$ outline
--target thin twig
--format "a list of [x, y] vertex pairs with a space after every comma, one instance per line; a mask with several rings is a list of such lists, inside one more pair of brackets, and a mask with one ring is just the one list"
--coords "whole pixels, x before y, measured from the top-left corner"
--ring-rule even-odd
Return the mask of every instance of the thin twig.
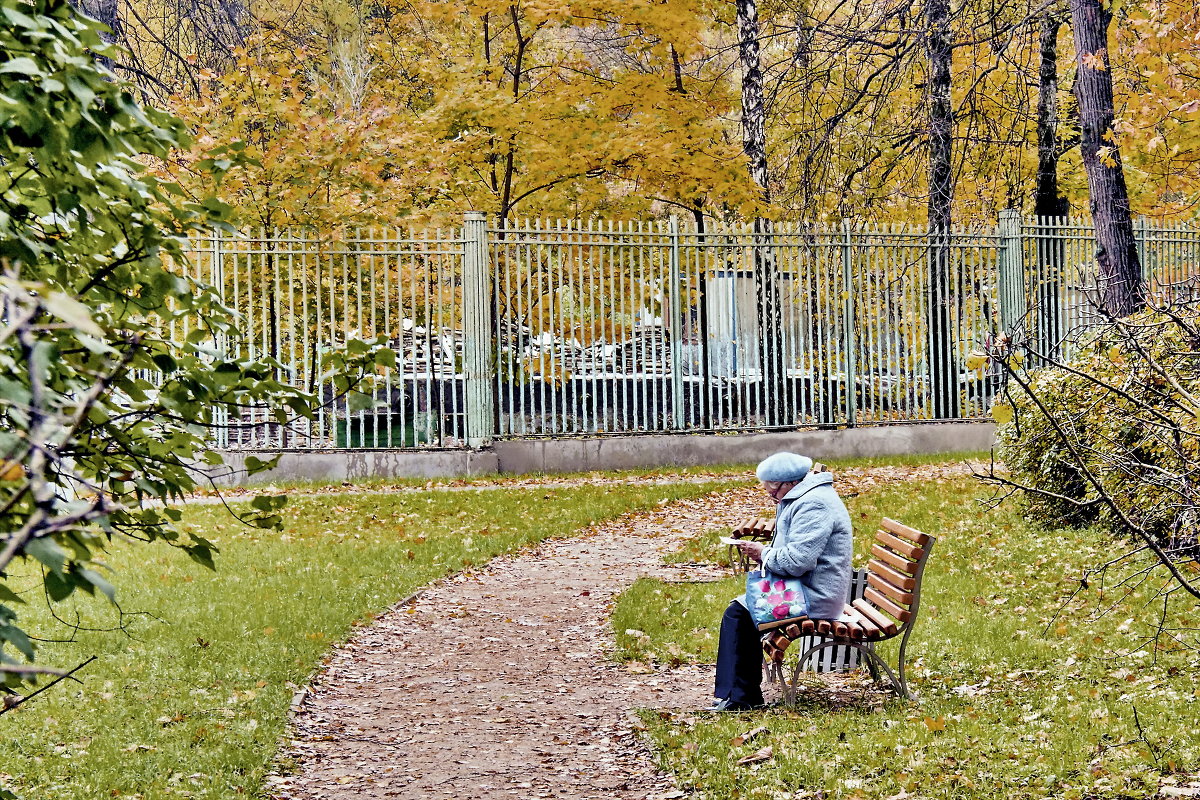
[[72, 675], [97, 659], [97, 656], [92, 656], [66, 673], [51, 668], [39, 667], [16, 667], [9, 665], [0, 665], [0, 672], [9, 672], [23, 674], [54, 674], [58, 676], [42, 687], [29, 694], [12, 701], [6, 700], [0, 708], [0, 715], [7, 713], [52, 687], [61, 681], [69, 678], [78, 682]]

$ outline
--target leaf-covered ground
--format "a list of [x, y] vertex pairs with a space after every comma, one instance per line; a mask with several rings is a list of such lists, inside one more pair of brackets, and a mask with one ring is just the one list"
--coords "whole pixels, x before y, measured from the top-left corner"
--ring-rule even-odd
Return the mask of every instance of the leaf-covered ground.
[[[803, 709], [720, 716], [694, 713], [709, 697], [716, 616], [741, 583], [721, 566], [715, 532], [764, 509], [763, 497], [744, 483], [695, 500], [704, 486], [606, 485], [598, 475], [570, 487], [509, 484], [510, 491], [394, 491], [298, 498], [284, 535], [239, 531], [213, 509], [195, 509], [193, 523], [219, 540], [224, 569], [215, 575], [150, 551], [125, 548], [112, 554], [123, 573], [144, 576], [133, 609], [158, 615], [131, 619], [133, 639], [86, 631], [56, 650], [59, 660], [98, 651], [103, 680], [43, 698], [0, 721], [0, 782], [15, 785], [26, 798], [228, 798], [270, 795], [278, 800], [411, 797], [706, 798], [878, 798], [882, 800], [1073, 798], [1091, 800], [1198, 796], [1196, 654], [1173, 646], [1130, 653], [1143, 629], [1124, 614], [1092, 617], [1103, 600], [1093, 591], [1063, 607], [1081, 566], [1104, 556], [1105, 540], [1086, 533], [1031, 529], [1010, 509], [984, 513], [980, 490], [960, 465], [836, 469], [862, 544], [884, 514], [939, 533], [909, 674], [921, 705], [897, 702], [844, 681], [811, 683]], [[312, 667], [355, 623], [442, 575], [465, 569], [359, 629], [333, 653], [310, 691], [295, 695]], [[299, 700], [290, 739], [271, 776], [264, 773], [279, 740], [283, 708]], [[494, 555], [605, 519], [582, 536], [490, 561]]]
[[[364, 797], [461, 797], [466, 786], [476, 798], [637, 798], [682, 796], [670, 778], [659, 773], [636, 732], [645, 727], [634, 710], [649, 707], [671, 719], [711, 700], [712, 666], [676, 659], [617, 662], [608, 617], [615, 596], [640, 577], [679, 586], [712, 586], [729, 571], [698, 562], [663, 563], [664, 556], [705, 530], [727, 529], [737, 520], [767, 512], [766, 498], [743, 478], [741, 486], [696, 500], [682, 500], [598, 525], [583, 537], [550, 543], [432, 588], [404, 607], [382, 617], [338, 651], [296, 715], [291, 756], [295, 768], [273, 778], [279, 800], [337, 800]], [[839, 487], [847, 494], [869, 491], [880, 485], [963, 475], [963, 465], [838, 469]], [[696, 614], [695, 626], [715, 626], [718, 616]], [[723, 589], [720, 606], [737, 592]]]
[[281, 533], [243, 528], [216, 505], [189, 507], [184, 525], [214, 541], [220, 548], [214, 573], [167, 547], [115, 544], [105, 556], [125, 614], [123, 621], [103, 598], [76, 597], [55, 607], [59, 618], [85, 627], [74, 630], [51, 619], [36, 575], [13, 578], [29, 603], [19, 606], [22, 620], [45, 638], [69, 641], [41, 643], [39, 663], [71, 666], [95, 654], [98, 658], [77, 675], [81, 683], [63, 683], [0, 718], [0, 788], [13, 788], [23, 800], [93, 800], [116, 797], [150, 800], [222, 800], [263, 796], [263, 781], [278, 750], [287, 710], [298, 685], [305, 682], [336, 643], [345, 641], [356, 627], [430, 582], [555, 536], [569, 536], [599, 521], [707, 492], [703, 485], [518, 487], [510, 491], [421, 491], [384, 495], [338, 494], [293, 498]]

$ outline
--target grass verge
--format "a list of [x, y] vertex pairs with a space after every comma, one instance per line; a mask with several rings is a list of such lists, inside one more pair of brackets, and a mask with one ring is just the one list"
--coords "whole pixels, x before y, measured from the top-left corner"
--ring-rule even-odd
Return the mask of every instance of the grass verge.
[[[970, 479], [876, 488], [848, 501], [860, 549], [881, 516], [891, 516], [940, 536], [928, 566], [920, 619], [909, 644], [910, 682], [920, 694], [920, 705], [892, 700], [875, 714], [856, 707], [811, 707], [737, 715], [643, 715], [662, 762], [686, 788], [705, 798], [971, 798], [1098, 800], [1173, 796], [1161, 787], [1185, 783], [1200, 770], [1200, 692], [1194, 678], [1200, 671], [1200, 656], [1166, 640], [1161, 648], [1143, 647], [1147, 629], [1127, 617], [1153, 619], [1154, 610], [1131, 608], [1096, 618], [1092, 614], [1111, 600], [1095, 585], [1065, 604], [1083, 568], [1111, 557], [1106, 538], [1088, 531], [1046, 530], [1027, 524], [1012, 506], [985, 513], [980, 502], [986, 494]], [[619, 600], [613, 617], [622, 656], [640, 660], [712, 662], [717, 621], [727, 601], [741, 590], [738, 578], [727, 582], [687, 586], [641, 581]], [[744, 745], [734, 738], [760, 725], [770, 730]], [[736, 761], [769, 745], [768, 759], [740, 765]], [[1197, 614], [1172, 622], [1195, 628]]]
[[[441, 486], [491, 486], [531, 480], [544, 480], [549, 483], [576, 482], [585, 484], [589, 481], [607, 483], [624, 481], [659, 480], [670, 482], [676, 478], [753, 481], [755, 463], [732, 463], [711, 465], [658, 467], [624, 470], [563, 473], [536, 473], [520, 475], [487, 475], [447, 478], [377, 478], [355, 479], [349, 491], [364, 490], [385, 491], [393, 489], [410, 489]], [[954, 453], [918, 454], [900, 454], [889, 456], [837, 459], [827, 462], [832, 469], [884, 466], [900, 467], [988, 460], [991, 456], [986, 450]], [[222, 490], [233, 499], [251, 498], [255, 492], [305, 491], [318, 492], [335, 490], [346, 484], [323, 481], [281, 481], [252, 486], [227, 488]], [[209, 489], [198, 494], [214, 494]]]
[[[31, 588], [21, 614], [32, 630], [55, 628], [72, 642], [42, 645], [41, 661], [69, 666], [93, 654], [100, 658], [80, 674], [83, 684], [62, 684], [0, 719], [0, 781], [26, 800], [97, 800], [101, 798], [194, 798], [198, 800], [258, 796], [284, 728], [286, 711], [296, 685], [305, 681], [333, 644], [345, 639], [353, 627], [432, 580], [549, 537], [561, 536], [627, 511], [705, 493], [705, 485], [585, 486], [576, 488], [301, 497], [289, 504], [283, 533], [245, 530], [219, 508], [190, 506], [184, 522], [219, 545], [218, 572], [207, 571], [170, 548], [115, 543], [108, 555], [125, 615], [121, 620], [110, 605], [85, 599], [57, 606], [57, 615], [83, 626], [73, 632], [53, 623], [44, 604]], [[127, 632], [102, 631], [123, 622]]]

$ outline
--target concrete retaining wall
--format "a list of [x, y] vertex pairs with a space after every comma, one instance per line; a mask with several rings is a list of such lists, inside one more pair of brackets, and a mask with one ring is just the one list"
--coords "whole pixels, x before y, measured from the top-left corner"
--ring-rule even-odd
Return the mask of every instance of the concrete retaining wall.
[[671, 466], [693, 466], [755, 462], [779, 450], [797, 451], [818, 460], [910, 454], [930, 454], [985, 450], [991, 446], [995, 428], [992, 423], [928, 423], [773, 433], [619, 436], [588, 438], [501, 441], [483, 450], [406, 451], [402, 450], [345, 450], [284, 453], [277, 469], [247, 478], [242, 467], [246, 453], [233, 452], [225, 454], [230, 471], [218, 480], [226, 485], [288, 481], [404, 477], [432, 478], [508, 473], [547, 473]]

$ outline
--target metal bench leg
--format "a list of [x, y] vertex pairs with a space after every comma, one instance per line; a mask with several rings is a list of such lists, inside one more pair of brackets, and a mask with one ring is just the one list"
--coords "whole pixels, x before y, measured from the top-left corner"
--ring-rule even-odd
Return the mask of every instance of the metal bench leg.
[[763, 668], [768, 680], [780, 689], [784, 705], [790, 707], [795, 705], [795, 691], [794, 684], [790, 686], [784, 675], [784, 663], [764, 658]]
[[[879, 674], [880, 668], [887, 676], [890, 690], [905, 699], [912, 700], [912, 696], [908, 691], [903, 678], [903, 656], [898, 665], [900, 672], [899, 677], [874, 650], [872, 643], [862, 644], [854, 642], [836, 641], [827, 641], [813, 646], [802, 654], [793, 677], [793, 685], [797, 678], [802, 665], [811, 655], [823, 649], [836, 646], [846, 646], [854, 648], [866, 659], [868, 667], [874, 681], [880, 685], [884, 685]], [[903, 654], [903, 641], [901, 654]]]
[[911, 628], [905, 632], [900, 644], [897, 667], [899, 687], [907, 699], [913, 699], [912, 694], [908, 691], [905, 679], [906, 655], [906, 646]]
[[[869, 656], [874, 655], [873, 643], [869, 643], [860, 648], [860, 652], [864, 653], [864, 659], [867, 665], [869, 673], [873, 681], [880, 683], [880, 675], [874, 659]], [[864, 652], [870, 650], [869, 655]]]

